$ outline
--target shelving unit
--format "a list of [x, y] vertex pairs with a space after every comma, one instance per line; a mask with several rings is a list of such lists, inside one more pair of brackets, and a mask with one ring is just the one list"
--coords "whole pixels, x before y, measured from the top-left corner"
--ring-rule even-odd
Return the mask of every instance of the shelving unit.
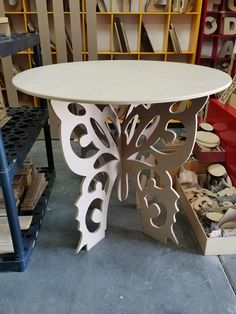
[[[145, 8], [146, 0], [135, 0], [131, 1], [131, 12], [121, 12], [123, 0], [104, 0], [107, 8], [107, 12], [96, 12], [96, 2], [89, 0], [39, 0], [18, 0], [17, 6], [10, 6], [7, 0], [0, 0], [0, 14], [7, 16], [9, 18], [12, 31], [16, 32], [21, 31], [28, 32], [30, 23], [34, 28], [39, 30], [42, 50], [43, 64], [93, 59], [119, 59], [152, 60], [172, 61], [194, 63], [195, 61], [200, 22], [202, 4], [202, 0], [195, 0], [194, 4], [191, 11], [182, 13], [173, 11], [173, 5], [174, 1], [168, 0], [163, 12], [158, 10], [145, 12]], [[114, 26], [114, 17], [118, 17], [123, 22], [130, 48], [130, 52], [125, 53], [121, 52], [117, 48]], [[32, 59], [33, 51], [28, 49], [13, 57], [13, 62], [22, 70], [32, 67]], [[152, 43], [154, 50], [153, 52], [142, 51], [141, 30], [142, 23], [144, 23], [149, 37]], [[170, 30], [170, 23], [174, 24], [181, 48], [181, 52], [174, 52], [170, 44], [169, 32]], [[37, 105], [37, 101], [33, 101], [32, 97], [24, 95], [23, 97], [28, 100]], [[72, 50], [68, 47], [72, 45]], [[70, 45], [66, 44], [69, 40]]]
[[[131, 2], [131, 12], [121, 12], [122, 5], [122, 1], [106, 1], [109, 12], [97, 12], [98, 59], [133, 59], [142, 60], [149, 59], [167, 61], [175, 61], [193, 63], [195, 62], [195, 57], [200, 19], [202, 1], [196, 1], [192, 11], [181, 13], [172, 11], [172, 1], [168, 0], [164, 11], [157, 11], [159, 10], [145, 12], [145, 7], [146, 1], [136, 1]], [[124, 26], [130, 48], [130, 52], [125, 53], [118, 50], [116, 43], [116, 36], [113, 25], [115, 17], [119, 17]], [[169, 35], [170, 27], [170, 23], [174, 24], [181, 47], [182, 52], [176, 53], [171, 49]], [[141, 32], [143, 22], [153, 47], [154, 52], [147, 52], [142, 50]]]
[[227, 0], [214, 1], [210, 0], [205, 0], [203, 6], [201, 26], [196, 63], [220, 69], [228, 73], [232, 76], [234, 76], [236, 72], [235, 52], [236, 30], [236, 6], [233, 6], [235, 2]]
[[[0, 128], [0, 182], [4, 198], [8, 220], [13, 245], [14, 249], [14, 253], [0, 254], [0, 271], [21, 271], [25, 270], [28, 264], [30, 256], [34, 247], [42, 221], [52, 186], [55, 175], [51, 141], [50, 128], [48, 122], [48, 113], [46, 101], [40, 99], [40, 108], [36, 109], [16, 108], [8, 108], [7, 112], [10, 119], [4, 126]], [[33, 144], [37, 138], [42, 128], [44, 129], [45, 140], [48, 165], [49, 166], [38, 170], [44, 173], [48, 184], [42, 196], [32, 214], [33, 218], [29, 229], [21, 232], [19, 223], [18, 212], [12, 186], [14, 176], [25, 159]], [[35, 61], [36, 67], [41, 64], [39, 45], [39, 34], [24, 34], [20, 36], [11, 38], [8, 37], [0, 41], [0, 55], [2, 59], [21, 49], [24, 50], [29, 47], [33, 47]], [[26, 213], [22, 212], [19, 214], [23, 215]]]

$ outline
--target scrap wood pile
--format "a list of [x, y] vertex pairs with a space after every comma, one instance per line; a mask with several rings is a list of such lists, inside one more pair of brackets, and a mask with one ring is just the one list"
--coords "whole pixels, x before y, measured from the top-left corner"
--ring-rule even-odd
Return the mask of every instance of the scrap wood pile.
[[[30, 158], [26, 158], [26, 159], [15, 176], [13, 182], [13, 191], [17, 206], [19, 214], [19, 221], [21, 230], [27, 230], [30, 226], [33, 218], [32, 214], [47, 185], [47, 182], [44, 173], [39, 173], [37, 169]], [[0, 254], [10, 253], [14, 251], [13, 248], [7, 215], [3, 195], [1, 190], [0, 192]], [[29, 212], [29, 214], [25, 216], [25, 212]]]
[[[17, 207], [21, 211], [33, 211], [45, 188], [47, 184], [44, 173], [39, 173], [37, 169], [30, 158], [26, 158], [24, 162], [18, 171], [14, 178], [13, 183], [13, 189]], [[1, 190], [0, 198], [0, 202], [1, 210], [4, 211], [5, 207], [3, 196]]]
[[197, 214], [202, 225], [209, 237], [236, 236], [236, 187], [233, 186], [230, 178], [224, 166], [220, 164], [212, 164], [208, 166], [206, 174], [197, 174], [193, 171], [184, 169], [184, 167], [181, 167], [179, 175], [179, 180], [188, 199], [192, 207]]

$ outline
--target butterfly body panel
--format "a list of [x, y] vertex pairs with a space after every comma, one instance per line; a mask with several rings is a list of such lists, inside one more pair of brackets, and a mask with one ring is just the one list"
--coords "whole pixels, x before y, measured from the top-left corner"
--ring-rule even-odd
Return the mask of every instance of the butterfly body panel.
[[[115, 182], [117, 186], [117, 195], [120, 200], [126, 199], [129, 194], [129, 185], [131, 181], [136, 188], [137, 202], [143, 225], [144, 232], [150, 236], [162, 242], [167, 242], [169, 239], [177, 243], [173, 228], [175, 221], [175, 215], [178, 211], [177, 203], [178, 195], [172, 187], [173, 183], [169, 171], [180, 166], [189, 158], [195, 141], [197, 125], [197, 113], [204, 107], [207, 97], [193, 100], [189, 110], [182, 112], [172, 112], [173, 104], [149, 104], [129, 106], [123, 123], [120, 122], [112, 106], [106, 105], [77, 104], [76, 114], [70, 108], [70, 103], [58, 101], [52, 101], [52, 106], [61, 123], [61, 137], [62, 147], [66, 161], [71, 170], [82, 177], [79, 196], [75, 204], [78, 209], [76, 217], [79, 223], [79, 229], [81, 236], [77, 249], [77, 253], [84, 247], [89, 250], [104, 237], [107, 226], [107, 214], [110, 196]], [[162, 151], [158, 148], [158, 142], [161, 138], [166, 144], [175, 141], [176, 133], [168, 129], [168, 124], [171, 119], [180, 120], [184, 125], [187, 134], [187, 138], [182, 148], [169, 154]], [[77, 152], [72, 146], [71, 137], [74, 131], [78, 139], [79, 150]]]

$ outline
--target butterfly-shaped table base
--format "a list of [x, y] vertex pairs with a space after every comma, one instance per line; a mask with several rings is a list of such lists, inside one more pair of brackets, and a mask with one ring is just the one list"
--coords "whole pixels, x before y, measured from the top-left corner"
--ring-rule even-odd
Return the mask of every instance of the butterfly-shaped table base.
[[[135, 186], [144, 233], [162, 242], [166, 243], [169, 238], [177, 243], [173, 228], [175, 221], [175, 215], [178, 211], [177, 203], [178, 195], [172, 185], [172, 179], [168, 171], [178, 167], [188, 159], [192, 151], [196, 135], [197, 123], [197, 114], [203, 107], [207, 100], [207, 97], [192, 100], [191, 106], [182, 112], [173, 112], [174, 103], [166, 103], [138, 105], [129, 105], [124, 121], [120, 122], [115, 111], [111, 105], [83, 104], [78, 104], [52, 100], [51, 103], [54, 110], [61, 122], [61, 142], [66, 161], [71, 170], [82, 177], [79, 196], [75, 204], [78, 209], [76, 218], [79, 223], [79, 230], [81, 234], [80, 241], [77, 248], [77, 253], [84, 247], [88, 250], [104, 238], [107, 225], [107, 214], [111, 192], [116, 181], [117, 187], [117, 192], [119, 200], [125, 200], [128, 196], [130, 181]], [[166, 127], [171, 119], [179, 120], [184, 125], [187, 137], [181, 149], [168, 154], [158, 150], [155, 144], [161, 139], [166, 143], [172, 143], [177, 135]], [[79, 150], [75, 150], [71, 144], [71, 137], [74, 132], [78, 138]]]

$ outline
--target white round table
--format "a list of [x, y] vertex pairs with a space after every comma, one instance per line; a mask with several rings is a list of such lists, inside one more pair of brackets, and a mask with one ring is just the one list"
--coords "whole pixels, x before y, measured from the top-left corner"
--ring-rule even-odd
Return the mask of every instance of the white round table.
[[18, 74], [13, 79], [13, 84], [20, 90], [28, 94], [45, 98], [69, 101], [88, 103], [112, 104], [155, 103], [184, 100], [198, 98], [210, 95], [226, 89], [230, 85], [231, 81], [229, 76], [223, 72], [206, 67], [180, 63], [151, 61], [91, 61], [89, 62], [82, 62], [55, 64], [28, 70]]
[[[45, 66], [28, 70], [16, 75], [13, 79], [13, 83], [17, 89], [28, 94], [49, 99], [55, 112], [61, 121], [61, 139], [65, 159], [72, 171], [83, 177], [80, 189], [80, 195], [76, 203], [78, 209], [77, 218], [81, 235], [77, 251], [84, 247], [89, 250], [104, 237], [107, 224], [107, 213], [110, 195], [115, 182], [117, 182], [118, 196], [121, 201], [128, 197], [129, 179], [132, 179], [136, 189], [138, 203], [145, 233], [163, 242], [169, 239], [178, 242], [172, 228], [175, 221], [175, 215], [178, 210], [176, 203], [178, 195], [172, 186], [172, 180], [168, 171], [178, 167], [188, 159], [192, 151], [196, 136], [197, 122], [197, 114], [203, 107], [210, 95], [226, 89], [231, 83], [230, 76], [220, 71], [206, 67], [179, 63], [148, 61], [89, 61]], [[166, 144], [174, 141], [176, 134], [167, 128], [170, 119], [180, 120], [186, 129], [187, 138], [182, 148], [168, 154], [153, 147], [161, 138]], [[172, 110], [174, 102], [192, 99], [191, 107], [182, 112], [176, 112]], [[112, 105], [129, 105], [124, 121], [120, 122]], [[77, 134], [82, 153], [73, 150], [70, 139], [73, 131]], [[94, 222], [92, 226], [86, 222], [88, 217]], [[77, 108], [73, 103], [77, 103]]]

